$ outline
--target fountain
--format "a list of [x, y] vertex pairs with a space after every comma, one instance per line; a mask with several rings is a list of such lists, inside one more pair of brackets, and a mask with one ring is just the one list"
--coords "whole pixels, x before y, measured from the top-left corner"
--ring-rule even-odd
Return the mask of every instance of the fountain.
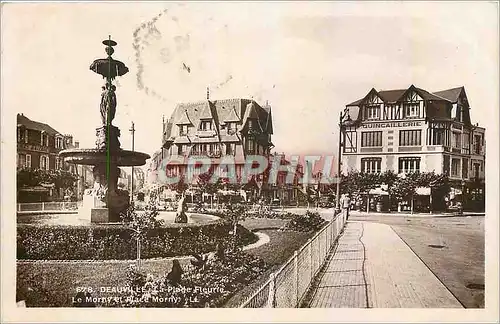
[[119, 139], [120, 129], [112, 124], [115, 115], [117, 102], [115, 93], [116, 87], [111, 82], [118, 76], [124, 76], [129, 70], [123, 62], [113, 59], [114, 47], [118, 44], [110, 38], [102, 42], [106, 47], [107, 58], [97, 59], [91, 65], [89, 69], [105, 78], [106, 82], [102, 89], [100, 109], [102, 125], [96, 129], [96, 148], [82, 149], [67, 149], [60, 152], [59, 156], [69, 163], [93, 166], [94, 184], [93, 189], [87, 189], [84, 195], [83, 208], [79, 211], [80, 215], [94, 223], [120, 222], [120, 213], [126, 210], [129, 205], [129, 196], [128, 191], [117, 188], [118, 176], [120, 171], [119, 167], [144, 165], [150, 156], [144, 153], [120, 149]]

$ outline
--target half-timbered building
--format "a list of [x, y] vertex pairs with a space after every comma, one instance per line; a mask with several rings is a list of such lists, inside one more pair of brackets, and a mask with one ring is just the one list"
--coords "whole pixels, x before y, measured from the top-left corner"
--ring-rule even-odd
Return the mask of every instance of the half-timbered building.
[[350, 170], [357, 170], [363, 172], [374, 173], [392, 170], [397, 173], [420, 172], [434, 172], [448, 175], [455, 187], [463, 188], [467, 183], [483, 183], [483, 188], [479, 192], [484, 192], [485, 156], [485, 129], [471, 123], [470, 112], [471, 108], [464, 86], [432, 93], [412, 85], [407, 89], [378, 91], [372, 88], [363, 98], [346, 105], [350, 117], [343, 124], [342, 172], [346, 173]]

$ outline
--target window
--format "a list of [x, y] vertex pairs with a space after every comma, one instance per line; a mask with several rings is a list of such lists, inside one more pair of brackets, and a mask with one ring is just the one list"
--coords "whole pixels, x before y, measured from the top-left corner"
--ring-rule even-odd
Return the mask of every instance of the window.
[[252, 139], [247, 139], [246, 146], [247, 152], [253, 154], [255, 149], [255, 141]]
[[204, 131], [208, 130], [212, 130], [212, 121], [210, 120], [202, 120], [200, 125], [200, 129]]
[[457, 132], [453, 132], [452, 135], [452, 147], [455, 148], [461, 148], [461, 133]]
[[470, 139], [470, 134], [468, 133], [463, 133], [462, 136], [463, 140], [462, 138], [462, 148], [467, 149], [469, 149]]
[[236, 148], [236, 144], [234, 143], [227, 143], [226, 146], [226, 155], [234, 155], [235, 153]]
[[462, 160], [462, 177], [465, 178], [463, 179], [468, 178], [468, 173], [469, 163], [468, 159], [464, 158]]
[[228, 134], [234, 134], [236, 131], [236, 123], [232, 122], [230, 122], [226, 123], [226, 125]]
[[380, 119], [380, 106], [378, 105], [374, 105], [372, 106], [367, 106], [366, 109], [366, 119]]
[[460, 122], [464, 121], [463, 120], [463, 110], [464, 110], [461, 105], [457, 105], [456, 110], [456, 115], [455, 120], [459, 121]]
[[22, 140], [22, 131], [20, 127], [18, 127], [17, 130], [17, 142], [21, 142]]
[[451, 161], [451, 176], [458, 177], [459, 177], [460, 173], [460, 159], [456, 158], [452, 158]]
[[187, 145], [179, 144], [178, 147], [178, 155], [183, 155], [187, 150]]
[[25, 167], [27, 168], [31, 168], [31, 156], [30, 154], [26, 154], [26, 159], [25, 163], [26, 161]]
[[421, 145], [421, 130], [401, 130], [399, 133], [399, 146], [417, 146]]
[[405, 173], [420, 172], [420, 160], [422, 160], [418, 157], [401, 157], [403, 158], [399, 158], [399, 173]]
[[29, 132], [27, 128], [25, 131], [24, 142], [27, 143], [28, 143], [28, 138]]
[[22, 154], [18, 154], [17, 166], [20, 168], [22, 168], [26, 167], [26, 155]]
[[41, 155], [43, 156], [40, 156], [40, 169], [45, 170], [49, 170], [49, 157], [45, 155]]
[[435, 128], [431, 129], [431, 140], [430, 145], [445, 145], [445, 131], [447, 131], [443, 128]]
[[474, 173], [474, 178], [479, 178], [480, 174], [480, 163], [474, 163], [474, 169], [473, 167]]
[[362, 158], [361, 161], [361, 172], [366, 173], [380, 173], [381, 171], [381, 158]]
[[361, 146], [364, 147], [378, 147], [382, 146], [382, 131], [376, 131], [372, 132], [362, 132], [361, 135]]
[[404, 111], [405, 117], [412, 118], [418, 118], [420, 115], [420, 103], [418, 102], [414, 103], [408, 103], [404, 104]]
[[63, 139], [60, 137], [56, 137], [56, 148], [61, 149], [63, 148]]
[[188, 134], [189, 132], [189, 126], [187, 125], [179, 125], [179, 136], [184, 136]]
[[482, 141], [481, 139], [481, 135], [474, 135], [474, 152], [479, 155], [481, 151]]
[[448, 155], [444, 155], [443, 158], [443, 173], [447, 175], [451, 174], [450, 173], [450, 156]]
[[[56, 169], [63, 169], [64, 167], [64, 163], [63, 159], [59, 158], [56, 158]], [[70, 168], [72, 167], [70, 164]]]

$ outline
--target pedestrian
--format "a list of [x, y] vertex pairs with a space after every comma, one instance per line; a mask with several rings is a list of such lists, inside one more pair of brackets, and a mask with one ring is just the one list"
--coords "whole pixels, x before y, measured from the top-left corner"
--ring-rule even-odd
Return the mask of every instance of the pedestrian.
[[350, 207], [350, 199], [348, 194], [345, 194], [341, 196], [341, 202], [340, 200], [341, 206], [342, 208], [346, 218], [346, 222], [348, 220]]

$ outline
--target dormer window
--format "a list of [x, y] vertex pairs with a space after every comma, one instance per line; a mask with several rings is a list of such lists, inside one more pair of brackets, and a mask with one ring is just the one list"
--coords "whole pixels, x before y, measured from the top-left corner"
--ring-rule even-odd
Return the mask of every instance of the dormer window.
[[211, 130], [212, 130], [212, 121], [210, 120], [202, 120], [200, 126], [200, 130], [204, 131]]
[[251, 119], [248, 120], [248, 125], [249, 129], [253, 129], [256, 128], [255, 120]]
[[183, 136], [188, 135], [189, 131], [189, 125], [179, 125], [179, 136]]
[[236, 132], [237, 128], [237, 126], [235, 122], [227, 122], [226, 125], [226, 127], [228, 134], [234, 134]]
[[367, 106], [365, 110], [366, 114], [366, 119], [371, 120], [380, 119], [380, 106], [378, 105], [373, 105], [371, 106]]
[[56, 137], [56, 148], [61, 149], [63, 148], [63, 141], [61, 137]]
[[46, 134], [43, 130], [41, 133], [41, 146], [46, 146], [50, 145], [47, 143], [49, 142], [48, 138], [48, 134]]
[[404, 109], [405, 117], [410, 118], [418, 118], [420, 115], [420, 103], [416, 102], [417, 103], [405, 103], [404, 105]]

